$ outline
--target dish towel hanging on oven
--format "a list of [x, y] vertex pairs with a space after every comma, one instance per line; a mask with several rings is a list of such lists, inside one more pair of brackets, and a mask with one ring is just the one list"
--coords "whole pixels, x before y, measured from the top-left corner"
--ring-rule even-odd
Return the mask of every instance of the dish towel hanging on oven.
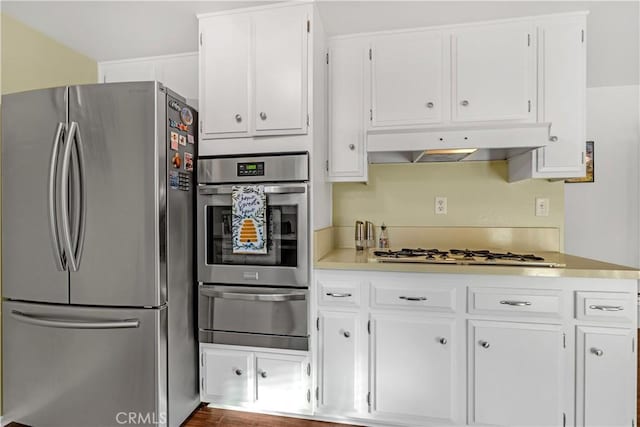
[[247, 186], [233, 186], [232, 191], [232, 223], [233, 253], [242, 254], [267, 254], [267, 237], [266, 214], [267, 206], [266, 197], [263, 186], [258, 186], [251, 185]]

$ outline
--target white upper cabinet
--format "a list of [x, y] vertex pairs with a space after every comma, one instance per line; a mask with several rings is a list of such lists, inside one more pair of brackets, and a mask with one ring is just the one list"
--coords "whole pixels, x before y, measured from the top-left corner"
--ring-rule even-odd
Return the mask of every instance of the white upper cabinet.
[[299, 133], [306, 130], [307, 110], [307, 9], [302, 7], [285, 8], [268, 10], [257, 13], [253, 16], [254, 46], [253, 54], [255, 67], [254, 76], [255, 128], [256, 132]]
[[367, 177], [365, 137], [365, 110], [366, 76], [365, 68], [368, 54], [367, 44], [360, 40], [344, 39], [338, 39], [332, 43], [329, 53], [329, 163], [329, 176], [331, 181], [366, 181]]
[[99, 64], [100, 81], [104, 83], [158, 80], [173, 91], [186, 98], [190, 105], [197, 107], [198, 91], [198, 53], [188, 53], [155, 57], [116, 61], [103, 62]]
[[504, 120], [535, 121], [535, 112], [534, 108], [536, 71], [534, 41], [534, 25], [528, 21], [496, 24], [456, 29], [452, 34], [452, 62], [453, 66], [452, 97], [452, 112], [454, 121], [487, 121]]
[[551, 122], [551, 140], [549, 145], [537, 151], [536, 177], [558, 177], [585, 176], [585, 165], [583, 156], [585, 148], [585, 103], [586, 77], [584, 31], [584, 16], [577, 19], [560, 19], [541, 22], [538, 28], [540, 81], [539, 90], [541, 122]]
[[249, 62], [250, 40], [250, 17], [245, 14], [234, 14], [212, 17], [201, 21], [202, 46], [200, 53], [200, 63], [201, 71], [200, 78], [201, 96], [200, 117], [202, 121], [201, 133], [205, 137], [221, 134], [226, 136], [247, 134], [249, 130]]
[[295, 134], [307, 134], [308, 31], [310, 26], [309, 7], [296, 5], [213, 15], [200, 18], [201, 43], [200, 50], [200, 72], [202, 135], [203, 139]]
[[440, 30], [392, 34], [374, 37], [371, 43], [371, 88], [372, 126], [415, 125], [437, 123], [442, 120], [443, 104], [443, 75], [445, 59], [445, 52], [443, 36]]

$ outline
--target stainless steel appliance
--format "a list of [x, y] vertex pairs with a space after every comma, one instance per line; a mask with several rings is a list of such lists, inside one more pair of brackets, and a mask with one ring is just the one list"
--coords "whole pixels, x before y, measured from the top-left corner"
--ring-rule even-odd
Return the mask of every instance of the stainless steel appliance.
[[[199, 297], [199, 337], [201, 342], [308, 350], [308, 329], [307, 325], [309, 260], [308, 175], [308, 154], [293, 154], [249, 157], [200, 158], [198, 173], [197, 232]], [[267, 200], [267, 254], [233, 254], [232, 239], [232, 204], [231, 195], [234, 184], [263, 185]]]
[[449, 250], [427, 249], [415, 248], [417, 249], [406, 248], [398, 250], [380, 250], [372, 251], [373, 259], [378, 262], [413, 263], [438, 264], [471, 265], [527, 266], [534, 267], [563, 267], [567, 266], [559, 260], [550, 259], [546, 259], [541, 256], [533, 254], [518, 254], [510, 252], [502, 252], [486, 250], [451, 249]]
[[151, 426], [177, 426], [199, 405], [197, 379], [197, 350], [194, 306], [193, 203], [193, 162], [196, 154], [197, 114], [182, 98], [155, 81], [62, 87], [2, 96], [2, 268], [3, 419], [27, 425], [61, 427], [117, 426], [126, 423]]
[[[308, 154], [299, 154], [250, 157], [200, 158], [198, 164], [197, 231], [198, 259], [198, 282], [213, 283], [265, 285], [306, 287], [308, 283], [309, 244], [308, 239], [308, 179], [309, 173]], [[231, 219], [232, 210], [231, 195], [234, 184], [248, 184], [263, 185], [267, 198], [267, 254], [233, 254]]]

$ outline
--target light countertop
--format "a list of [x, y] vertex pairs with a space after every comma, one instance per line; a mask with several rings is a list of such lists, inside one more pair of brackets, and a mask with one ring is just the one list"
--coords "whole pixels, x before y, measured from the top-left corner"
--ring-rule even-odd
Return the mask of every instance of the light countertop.
[[320, 269], [403, 272], [470, 274], [509, 275], [547, 277], [575, 277], [621, 279], [640, 279], [640, 270], [633, 268], [570, 255], [557, 252], [540, 252], [536, 254], [555, 262], [566, 264], [566, 267], [558, 267], [554, 268], [542, 267], [464, 265], [379, 262], [372, 258], [367, 251], [357, 253], [355, 249], [333, 249], [315, 263], [313, 268]]

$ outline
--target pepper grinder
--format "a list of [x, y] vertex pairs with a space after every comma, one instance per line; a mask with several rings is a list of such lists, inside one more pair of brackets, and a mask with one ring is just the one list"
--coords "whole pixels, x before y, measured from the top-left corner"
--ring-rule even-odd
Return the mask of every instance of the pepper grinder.
[[355, 224], [355, 247], [357, 251], [361, 251], [364, 250], [364, 246], [366, 243], [365, 238], [365, 234], [364, 224], [363, 222], [358, 220]]
[[365, 233], [366, 247], [369, 248], [374, 248], [376, 247], [375, 238], [375, 234], [374, 225], [371, 221], [366, 221], [365, 224]]

